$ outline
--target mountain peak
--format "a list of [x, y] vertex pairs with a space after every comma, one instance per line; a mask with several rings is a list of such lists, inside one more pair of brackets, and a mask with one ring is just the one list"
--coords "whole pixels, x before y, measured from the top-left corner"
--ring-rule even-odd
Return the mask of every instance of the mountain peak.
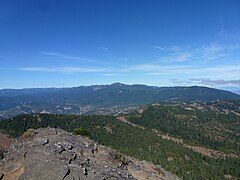
[[111, 86], [124, 86], [127, 85], [119, 82], [114, 82], [116, 83], [112, 83]]

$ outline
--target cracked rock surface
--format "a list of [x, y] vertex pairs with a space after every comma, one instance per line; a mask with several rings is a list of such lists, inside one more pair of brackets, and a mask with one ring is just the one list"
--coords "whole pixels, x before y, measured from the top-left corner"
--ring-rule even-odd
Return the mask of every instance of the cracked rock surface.
[[23, 180], [62, 180], [97, 179], [101, 180], [106, 179], [141, 179], [151, 179], [155, 180], [166, 179], [179, 179], [174, 175], [165, 171], [159, 166], [155, 166], [150, 163], [143, 161], [139, 161], [131, 157], [127, 157], [120, 154], [110, 148], [100, 145], [98, 145], [93, 141], [88, 138], [81, 136], [75, 136], [60, 129], [48, 128], [36, 129], [31, 138], [25, 139], [21, 139], [6, 150], [3, 157], [0, 161], [0, 179], [7, 180], [12, 180], [16, 179]]

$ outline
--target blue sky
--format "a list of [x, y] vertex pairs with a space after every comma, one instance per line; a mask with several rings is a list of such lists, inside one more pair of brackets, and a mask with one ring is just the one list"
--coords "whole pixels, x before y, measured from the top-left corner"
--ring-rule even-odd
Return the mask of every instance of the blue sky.
[[1, 0], [0, 5], [0, 88], [58, 87], [69, 87], [82, 85], [103, 84], [118, 82], [133, 84], [137, 83], [160, 86], [201, 85], [232, 90], [240, 89], [240, 0], [234, 0], [141, 0], [70, 0]]

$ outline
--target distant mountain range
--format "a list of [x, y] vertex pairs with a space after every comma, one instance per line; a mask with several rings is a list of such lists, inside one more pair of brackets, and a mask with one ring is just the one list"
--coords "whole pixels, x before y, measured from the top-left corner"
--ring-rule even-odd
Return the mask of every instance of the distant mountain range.
[[132, 107], [157, 102], [188, 102], [190, 101], [207, 102], [219, 100], [240, 100], [240, 95], [227, 91], [205, 87], [194, 86], [190, 87], [161, 87], [141, 85], [128, 85], [119, 83], [115, 83], [110, 85], [102, 85], [82, 86], [70, 88], [43, 88], [21, 89], [6, 89], [0, 90], [0, 118], [4, 118], [23, 113], [35, 113], [40, 112], [44, 113], [65, 114], [85, 114], [96, 113], [100, 114], [117, 112], [123, 108]]

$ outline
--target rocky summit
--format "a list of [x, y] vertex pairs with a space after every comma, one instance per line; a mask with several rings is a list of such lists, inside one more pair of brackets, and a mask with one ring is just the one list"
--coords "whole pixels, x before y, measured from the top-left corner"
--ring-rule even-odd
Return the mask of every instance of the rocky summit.
[[41, 129], [33, 130], [23, 137], [16, 140], [17, 142], [12, 145], [4, 152], [0, 161], [0, 179], [7, 180], [12, 180], [16, 179], [23, 180], [64, 180], [95, 179], [103, 180], [106, 179], [151, 179], [155, 180], [164, 179], [179, 179], [174, 175], [165, 171], [160, 166], [156, 166], [151, 163], [144, 161], [140, 161], [133, 158], [125, 156], [118, 152], [111, 149], [111, 148], [100, 145], [86, 137], [74, 135], [60, 129], [48, 128]]

